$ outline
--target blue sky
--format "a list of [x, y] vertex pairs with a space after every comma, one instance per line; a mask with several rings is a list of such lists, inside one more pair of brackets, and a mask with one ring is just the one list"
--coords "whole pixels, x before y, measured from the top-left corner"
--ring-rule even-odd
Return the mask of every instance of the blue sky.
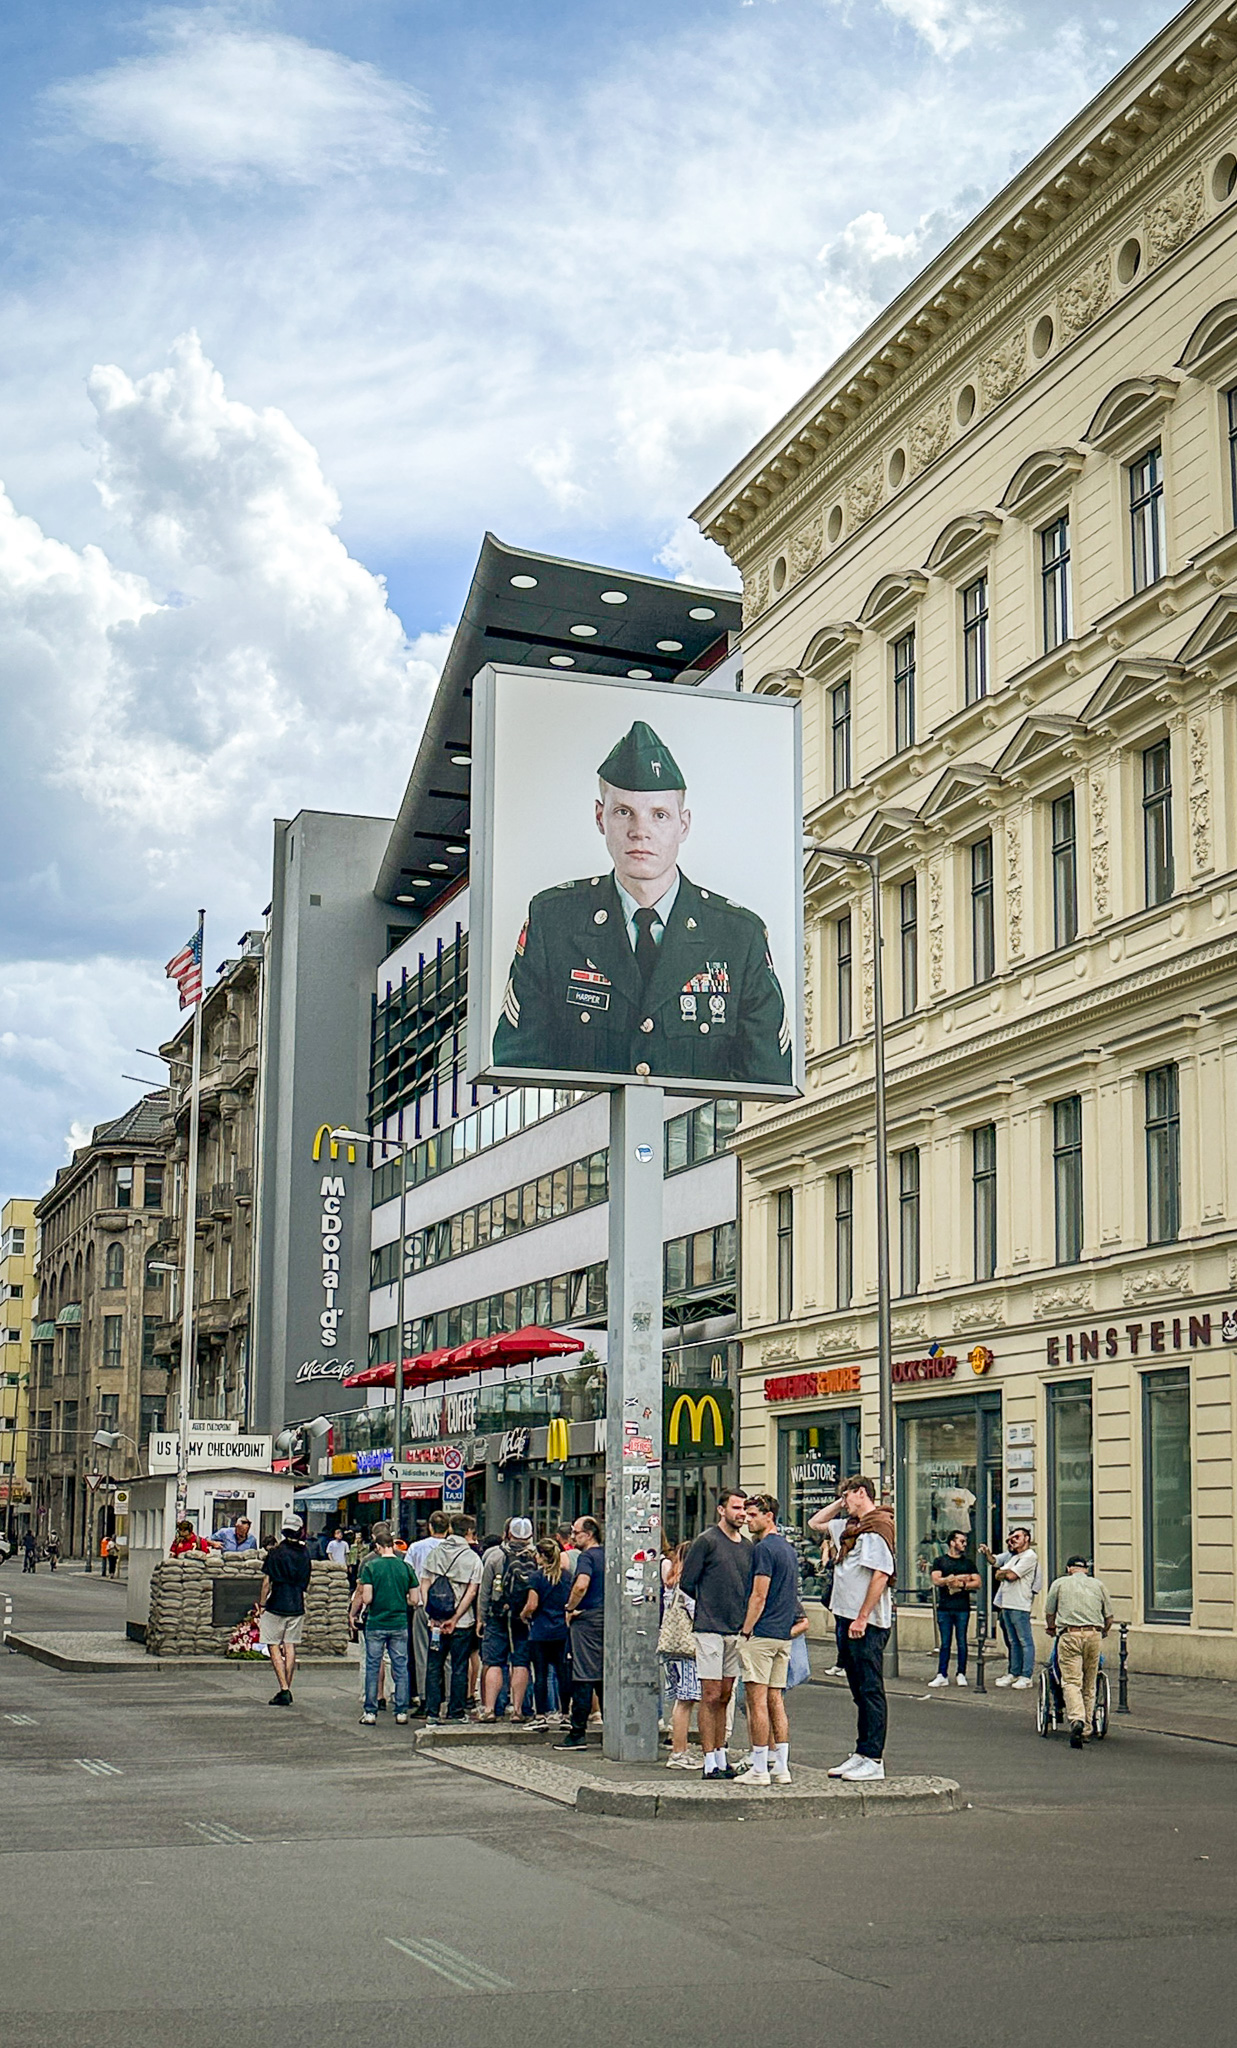
[[1165, 5], [1019, 0], [674, 0], [501, 6], [478, 0], [318, 0], [318, 4], [124, 7], [11, 1], [0, 23], [0, 710], [7, 770], [0, 869], [0, 1195], [39, 1192], [85, 1130], [132, 1099], [136, 1044], [154, 1044], [176, 1021], [162, 966], [206, 902], [212, 966], [267, 902], [271, 817], [308, 805], [383, 813], [395, 806], [482, 532], [619, 566], [726, 579], [727, 565], [689, 526], [688, 509], [935, 249], [1171, 15]]

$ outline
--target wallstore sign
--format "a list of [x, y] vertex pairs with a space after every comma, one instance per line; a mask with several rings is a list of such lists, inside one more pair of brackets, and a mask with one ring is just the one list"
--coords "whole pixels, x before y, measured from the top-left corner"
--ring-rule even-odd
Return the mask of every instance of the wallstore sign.
[[797, 1373], [768, 1379], [764, 1383], [764, 1397], [767, 1403], [842, 1394], [858, 1394], [860, 1390], [860, 1369], [858, 1365]]
[[1213, 1340], [1228, 1344], [1237, 1343], [1237, 1310], [1228, 1307], [1222, 1311], [1164, 1318], [1068, 1332], [1046, 1338], [1046, 1362], [1049, 1367], [1120, 1357], [1138, 1357], [1211, 1347]]

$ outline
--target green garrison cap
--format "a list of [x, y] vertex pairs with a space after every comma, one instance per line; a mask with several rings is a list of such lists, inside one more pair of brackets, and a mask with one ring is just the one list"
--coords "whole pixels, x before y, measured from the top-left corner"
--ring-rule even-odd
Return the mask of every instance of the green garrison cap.
[[647, 792], [661, 789], [685, 791], [685, 780], [670, 751], [646, 722], [637, 720], [599, 766], [599, 777], [613, 787], [638, 792]]

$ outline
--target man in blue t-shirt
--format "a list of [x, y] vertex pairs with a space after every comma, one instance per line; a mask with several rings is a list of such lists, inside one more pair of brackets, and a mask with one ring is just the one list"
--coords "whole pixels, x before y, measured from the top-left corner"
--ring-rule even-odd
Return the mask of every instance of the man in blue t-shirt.
[[799, 1569], [794, 1549], [777, 1531], [779, 1505], [775, 1496], [763, 1494], [746, 1498], [747, 1526], [753, 1542], [752, 1585], [739, 1642], [751, 1749], [749, 1767], [743, 1778], [746, 1785], [790, 1784], [788, 1763], [789, 1731], [784, 1699], [791, 1639], [799, 1597]]

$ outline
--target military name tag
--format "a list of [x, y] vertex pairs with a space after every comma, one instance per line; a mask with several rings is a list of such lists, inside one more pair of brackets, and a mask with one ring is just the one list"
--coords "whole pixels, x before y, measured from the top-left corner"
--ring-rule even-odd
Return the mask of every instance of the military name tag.
[[566, 998], [569, 1003], [589, 1009], [604, 1010], [608, 1009], [610, 1000], [609, 988], [583, 987], [571, 985], [566, 992]]

